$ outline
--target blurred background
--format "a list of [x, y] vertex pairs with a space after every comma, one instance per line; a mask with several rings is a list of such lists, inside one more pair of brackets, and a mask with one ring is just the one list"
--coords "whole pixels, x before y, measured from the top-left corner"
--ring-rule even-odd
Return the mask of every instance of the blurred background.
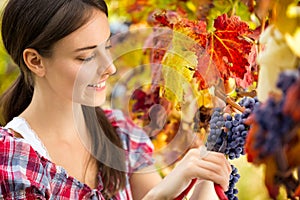
[[[249, 23], [250, 28], [254, 30], [261, 26], [260, 16], [266, 15], [267, 10], [271, 9], [267, 5], [268, 0], [264, 1], [229, 0], [177, 0], [129, 0], [125, 1], [111, 0], [107, 0], [109, 7], [109, 19], [111, 23], [111, 31], [113, 35], [142, 27], [150, 27], [151, 18], [149, 19], [150, 14], [158, 10], [170, 10], [179, 13], [184, 11], [186, 19], [195, 20], [204, 20], [208, 23], [208, 28], [212, 28], [213, 20], [218, 16], [225, 13], [233, 13]], [[267, 190], [264, 185], [264, 167], [257, 167], [247, 162], [246, 156], [243, 156], [231, 162], [237, 167], [241, 177], [237, 185], [239, 191], [238, 198], [242, 200], [268, 200]], [[16, 78], [19, 72], [17, 67], [11, 61], [9, 57], [6, 53], [1, 42], [0, 47], [0, 94], [3, 93]], [[145, 58], [142, 49], [136, 49], [117, 61], [116, 66], [119, 72], [112, 82], [116, 81], [133, 66], [138, 66]], [[153, 141], [157, 148], [162, 148], [167, 144], [165, 139], [166, 135], [160, 135], [161, 139], [157, 138]], [[169, 168], [161, 169], [162, 176], [167, 175]], [[126, 43], [122, 46], [119, 40], [119, 48], [127, 49]], [[0, 1], [1, 11], [5, 4], [4, 0]], [[261, 5], [258, 7], [258, 2]]]

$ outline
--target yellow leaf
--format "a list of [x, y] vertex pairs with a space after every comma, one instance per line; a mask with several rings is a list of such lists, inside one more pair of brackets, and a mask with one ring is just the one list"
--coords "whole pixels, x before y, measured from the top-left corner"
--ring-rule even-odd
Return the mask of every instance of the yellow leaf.
[[293, 52], [293, 53], [299, 57], [300, 57], [300, 29], [299, 26], [293, 34], [287, 33], [285, 34], [285, 38], [288, 45]]
[[292, 8], [297, 6], [297, 0], [278, 0], [275, 4], [273, 11], [274, 18], [274, 22], [275, 26], [279, 29], [282, 34], [288, 33], [293, 34], [300, 24], [299, 25], [300, 16], [293, 13], [293, 9]]
[[169, 52], [167, 53], [166, 53], [165, 57], [162, 63], [163, 64], [162, 71], [163, 76], [164, 80], [164, 96], [169, 100], [174, 103], [177, 102], [182, 102], [183, 98], [184, 90], [185, 87], [189, 86], [191, 81], [193, 77], [194, 71], [191, 69], [195, 68], [186, 60], [194, 59], [192, 55], [185, 55], [188, 57], [182, 57], [181, 55], [175, 54]]

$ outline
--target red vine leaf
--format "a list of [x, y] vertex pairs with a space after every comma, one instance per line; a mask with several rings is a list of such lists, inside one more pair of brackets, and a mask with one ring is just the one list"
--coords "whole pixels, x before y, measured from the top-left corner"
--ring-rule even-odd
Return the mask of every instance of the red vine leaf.
[[255, 45], [253, 45], [252, 48], [251, 52], [250, 52], [248, 60], [249, 64], [250, 65], [246, 66], [246, 71], [247, 71], [244, 76], [244, 79], [240, 79], [236, 78], [237, 85], [241, 86], [242, 88], [246, 88], [252, 84], [253, 82], [257, 82], [258, 80], [258, 65], [256, 61], [258, 53], [257, 46]]
[[[247, 23], [240, 20], [239, 16], [233, 16], [229, 18], [224, 14], [215, 19], [214, 24], [215, 31], [211, 32], [207, 32], [207, 25], [205, 21], [201, 20], [190, 20], [186, 18], [182, 18], [178, 15], [174, 15], [172, 12], [164, 11], [165, 12], [156, 13], [155, 16], [154, 24], [164, 27], [169, 27], [175, 32], [184, 35], [191, 40], [195, 41], [195, 45], [187, 50], [195, 52], [199, 58], [196, 70], [201, 76], [196, 74], [194, 77], [199, 84], [199, 89], [205, 89], [206, 87], [215, 83], [215, 79], [221, 77], [224, 81], [232, 77], [236, 79], [238, 85], [245, 88], [250, 85], [256, 80], [255, 67], [253, 64], [250, 53], [252, 52], [252, 57], [255, 58], [255, 54], [251, 50], [253, 46], [253, 43], [249, 37], [253, 37], [253, 31], [251, 31]], [[164, 52], [159, 54], [164, 56]], [[159, 61], [162, 59], [155, 59]], [[204, 85], [204, 79], [206, 82]]]
[[235, 16], [228, 18], [225, 13], [217, 18], [214, 22], [214, 26], [216, 30], [212, 33], [209, 39], [208, 53], [210, 54], [213, 61], [216, 65], [219, 70], [221, 77], [226, 80], [231, 77], [242, 79], [247, 71], [245, 67], [249, 65], [248, 60], [248, 56], [251, 51], [252, 43], [244, 38], [252, 33], [248, 26], [246, 22], [241, 21], [239, 17]]

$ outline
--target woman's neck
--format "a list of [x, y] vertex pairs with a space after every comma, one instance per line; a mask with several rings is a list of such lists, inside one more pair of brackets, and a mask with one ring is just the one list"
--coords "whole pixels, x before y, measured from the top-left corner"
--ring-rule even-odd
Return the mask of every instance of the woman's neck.
[[89, 138], [88, 130], [87, 130], [81, 105], [60, 98], [54, 95], [50, 97], [37, 92], [35, 92], [31, 102], [27, 109], [19, 116], [23, 117], [28, 122], [30, 126], [38, 136], [45, 146], [53, 162], [60, 166], [64, 167], [68, 173], [70, 175], [94, 189], [97, 185], [97, 180], [98, 168], [97, 163], [94, 159], [90, 160], [91, 152], [91, 142]]
[[26, 119], [30, 125], [40, 137], [46, 137], [50, 139], [51, 137], [60, 138], [69, 138], [76, 133], [85, 133], [86, 130], [83, 113], [80, 104], [77, 104], [70, 101], [63, 100], [58, 97], [48, 98], [38, 94], [34, 93], [32, 100], [30, 104], [20, 116]]

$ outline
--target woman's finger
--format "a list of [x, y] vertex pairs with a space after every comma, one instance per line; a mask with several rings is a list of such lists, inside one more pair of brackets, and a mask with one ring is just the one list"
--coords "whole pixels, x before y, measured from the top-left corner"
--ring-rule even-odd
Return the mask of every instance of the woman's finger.
[[[216, 152], [210, 151], [209, 150], [204, 158], [203, 156], [203, 160], [207, 160], [206, 161], [217, 163], [216, 164], [224, 166], [227, 172], [227, 173], [231, 173], [231, 166], [227, 159], [226, 158], [224, 154]], [[201, 155], [203, 154], [201, 153], [200, 153]]]

